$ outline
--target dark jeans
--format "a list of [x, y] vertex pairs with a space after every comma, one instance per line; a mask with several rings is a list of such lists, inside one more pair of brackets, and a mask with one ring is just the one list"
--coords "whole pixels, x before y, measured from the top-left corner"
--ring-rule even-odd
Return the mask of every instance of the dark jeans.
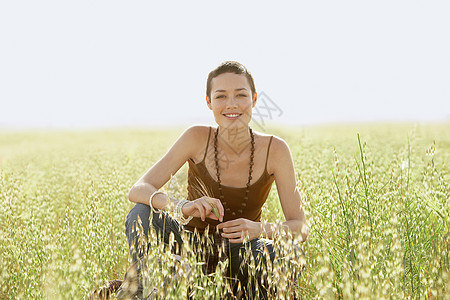
[[[145, 256], [146, 248], [138, 245], [138, 231], [135, 227], [141, 222], [143, 231], [147, 239], [150, 228], [150, 222], [156, 233], [159, 241], [163, 241], [165, 246], [169, 245], [169, 236], [172, 231], [176, 242], [172, 251], [177, 254], [181, 254], [182, 236], [182, 231], [187, 232], [187, 236], [193, 237], [185, 227], [181, 227], [177, 221], [164, 211], [154, 210], [152, 218], [150, 220], [150, 206], [143, 204], [136, 204], [131, 210], [127, 216], [125, 224], [127, 237], [133, 262], [136, 263]], [[231, 243], [227, 242], [229, 268], [231, 277], [238, 279], [242, 287], [246, 289], [249, 280], [253, 281], [251, 285], [253, 288], [257, 283], [259, 287], [259, 296], [256, 298], [254, 290], [246, 290], [246, 294], [254, 295], [253, 298], [258, 299], [266, 299], [267, 295], [266, 288], [264, 288], [267, 279], [262, 275], [268, 273], [262, 271], [266, 268], [259, 268], [253, 274], [253, 276], [249, 276], [248, 266], [249, 262], [245, 258], [246, 248], [250, 248], [256, 266], [260, 265], [267, 265], [267, 256], [274, 262], [276, 255], [274, 250], [272, 241], [267, 239], [259, 238], [244, 243]], [[299, 247], [295, 247], [296, 259], [303, 254], [303, 250]], [[300, 270], [290, 270], [294, 274], [299, 274]], [[196, 243], [195, 238], [189, 241]], [[265, 250], [269, 255], [263, 255]], [[140, 222], [138, 220], [139, 215]]]

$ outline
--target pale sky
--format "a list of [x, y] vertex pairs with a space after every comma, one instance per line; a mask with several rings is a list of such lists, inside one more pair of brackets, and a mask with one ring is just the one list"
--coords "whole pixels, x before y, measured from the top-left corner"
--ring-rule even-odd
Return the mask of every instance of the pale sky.
[[299, 125], [340, 122], [407, 121], [441, 121], [450, 119], [450, 1], [161, 1], [44, 1], [0, 1], [0, 128], [71, 128], [130, 127], [203, 123], [214, 124], [212, 113], [205, 104], [205, 86], [208, 72], [225, 60], [236, 60], [244, 64], [254, 76], [257, 92], [265, 95], [256, 106], [259, 110], [257, 121]]

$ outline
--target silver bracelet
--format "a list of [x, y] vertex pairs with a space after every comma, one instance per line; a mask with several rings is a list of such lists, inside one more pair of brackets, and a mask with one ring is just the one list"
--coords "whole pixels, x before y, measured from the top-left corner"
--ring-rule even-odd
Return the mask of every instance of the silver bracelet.
[[162, 191], [156, 190], [158, 191], [153, 192], [149, 199], [149, 205], [151, 209], [155, 209], [154, 208], [152, 204], [153, 197], [157, 194], [160, 193], [165, 195]]
[[192, 216], [188, 216], [188, 218], [184, 218], [182, 211], [182, 206], [190, 201], [183, 199], [177, 203], [176, 210], [178, 215], [179, 221], [182, 225], [184, 225], [188, 224], [193, 217]]

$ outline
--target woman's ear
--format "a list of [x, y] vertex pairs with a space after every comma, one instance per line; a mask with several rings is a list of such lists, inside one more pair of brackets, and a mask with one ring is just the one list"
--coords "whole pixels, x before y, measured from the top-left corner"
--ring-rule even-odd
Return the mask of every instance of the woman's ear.
[[212, 110], [211, 102], [208, 96], [206, 96], [206, 99], [207, 105], [210, 110]]
[[252, 98], [253, 105], [252, 103], [252, 108], [254, 108], [257, 102], [257, 95], [256, 91], [253, 95], [253, 100]]

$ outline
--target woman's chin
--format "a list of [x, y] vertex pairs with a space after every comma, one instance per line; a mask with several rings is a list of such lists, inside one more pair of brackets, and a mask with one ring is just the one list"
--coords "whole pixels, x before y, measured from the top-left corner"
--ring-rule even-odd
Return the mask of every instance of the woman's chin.
[[245, 120], [238, 118], [239, 119], [231, 120], [222, 120], [219, 122], [216, 121], [220, 127], [229, 128], [246, 128], [249, 126], [249, 122]]

